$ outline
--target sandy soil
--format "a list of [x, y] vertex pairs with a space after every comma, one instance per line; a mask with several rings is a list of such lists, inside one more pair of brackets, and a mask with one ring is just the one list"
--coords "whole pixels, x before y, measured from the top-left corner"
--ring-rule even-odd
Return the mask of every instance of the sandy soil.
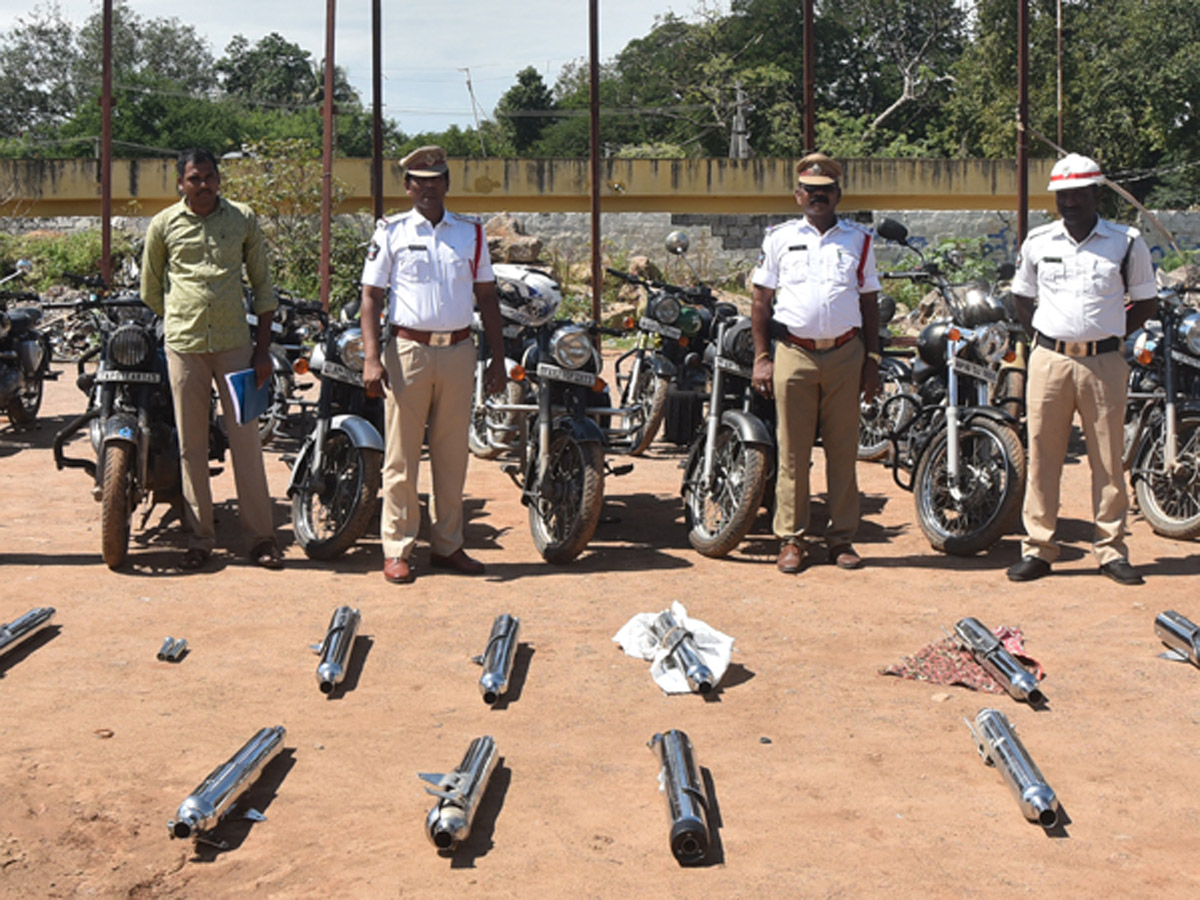
[[[175, 530], [140, 532], [125, 571], [109, 572], [99, 558], [99, 511], [84, 473], [54, 470], [50, 440], [83, 401], [68, 375], [52, 386], [35, 430], [0, 429], [0, 622], [43, 604], [57, 607], [56, 628], [0, 658], [0, 894], [4, 897], [226, 897], [569, 896], [844, 897], [1181, 896], [1193, 894], [1200, 883], [1190, 862], [1200, 831], [1200, 815], [1190, 786], [1200, 781], [1200, 671], [1160, 659], [1153, 616], [1170, 607], [1198, 620], [1196, 545], [1159, 539], [1133, 517], [1132, 555], [1149, 579], [1145, 588], [1121, 587], [1097, 575], [1091, 553], [1086, 462], [1071, 460], [1061, 530], [1069, 546], [1052, 579], [1014, 587], [1002, 573], [1019, 553], [1015, 538], [972, 560], [932, 554], [914, 521], [912, 501], [878, 464], [860, 467], [865, 517], [859, 544], [868, 567], [848, 573], [818, 561], [795, 578], [776, 573], [766, 520], [732, 558], [713, 562], [689, 549], [678, 496], [680, 455], [660, 444], [625, 477], [608, 479], [604, 521], [588, 551], [570, 567], [547, 566], [535, 553], [517, 491], [494, 463], [471, 462], [468, 545], [489, 567], [485, 578], [468, 579], [424, 568], [413, 586], [385, 584], [377, 539], [332, 564], [314, 564], [292, 542], [287, 507], [276, 507], [289, 567], [281, 573], [255, 569], [242, 558], [229, 471], [216, 478], [221, 550], [211, 571], [186, 575], [171, 570], [182, 545]], [[1028, 653], [1044, 663], [1049, 708], [1038, 712], [1007, 698], [882, 676], [877, 670], [937, 639], [964, 615], [1025, 628]], [[663, 609], [675, 600], [736, 639], [734, 666], [714, 695], [666, 697], [610, 637], [635, 613]], [[185, 795], [259, 728], [286, 725], [286, 748], [253, 787], [248, 799], [268, 820], [227, 819], [218, 832], [227, 850], [169, 839], [166, 824]], [[712, 783], [718, 826], [713, 865], [682, 870], [669, 852], [666, 809], [647, 739], [668, 727], [686, 730]], [[469, 841], [450, 857], [439, 855], [422, 832], [430, 799], [416, 773], [452, 769], [473, 736], [493, 734], [502, 757]], [[985, 705], [1005, 710], [1063, 803], [1068, 824], [1052, 834], [1025, 820], [999, 773], [981, 763], [963, 720]], [[504, 611], [522, 618], [522, 642], [511, 695], [496, 709], [482, 703], [470, 657], [482, 651], [493, 618]], [[318, 692], [311, 644], [321, 639], [333, 608], [345, 602], [362, 608], [363, 623], [344, 690], [330, 699]], [[191, 651], [175, 665], [154, 658], [164, 635], [187, 637]], [[267, 467], [276, 498], [283, 496], [288, 468], [271, 451]]]

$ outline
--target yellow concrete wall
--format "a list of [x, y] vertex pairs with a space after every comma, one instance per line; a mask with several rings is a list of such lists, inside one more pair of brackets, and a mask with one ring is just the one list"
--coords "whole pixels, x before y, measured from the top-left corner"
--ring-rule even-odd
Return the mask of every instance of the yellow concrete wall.
[[[787, 214], [795, 211], [792, 159], [605, 160], [602, 164], [602, 209], [607, 212], [746, 213]], [[1016, 209], [1017, 168], [1013, 161], [971, 160], [866, 160], [847, 160], [842, 210], [905, 209]], [[589, 166], [587, 160], [451, 159], [451, 207], [461, 212], [584, 212], [590, 208]], [[0, 160], [0, 216], [94, 216], [100, 213], [99, 164], [93, 159], [66, 160]], [[114, 215], [152, 215], [177, 199], [173, 160], [115, 160], [112, 185]], [[337, 212], [367, 211], [371, 208], [370, 160], [338, 159], [333, 173], [351, 192]], [[1032, 160], [1030, 167], [1030, 209], [1054, 209], [1052, 195], [1045, 190], [1052, 160]], [[390, 211], [407, 208], [400, 167], [391, 161], [385, 167], [385, 207]], [[223, 168], [254, 163], [227, 161]]]

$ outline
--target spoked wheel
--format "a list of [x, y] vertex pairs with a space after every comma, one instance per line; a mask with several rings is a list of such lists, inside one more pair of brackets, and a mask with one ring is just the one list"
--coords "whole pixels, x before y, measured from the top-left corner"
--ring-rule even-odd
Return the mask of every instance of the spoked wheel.
[[920, 459], [914, 478], [914, 496], [918, 521], [922, 530], [934, 549], [955, 555], [972, 555], [989, 547], [1015, 526], [1022, 502], [1026, 470], [1025, 452], [1014, 430], [984, 418], [978, 418], [959, 427], [959, 477], [956, 484], [951, 484], [947, 469], [948, 432], [944, 429], [935, 437]]
[[635, 456], [644, 454], [656, 438], [664, 417], [667, 396], [670, 380], [657, 375], [651, 366], [644, 364], [640, 368], [636, 384], [628, 383], [621, 399], [622, 407], [629, 407], [640, 403], [643, 411], [643, 425], [631, 435], [632, 448], [629, 453]]
[[[519, 436], [520, 413], [488, 409], [473, 403], [468, 438], [469, 448], [472, 454], [481, 459], [495, 459], [504, 452], [504, 445], [515, 444]], [[511, 406], [522, 403], [525, 390], [519, 382], [509, 381], [503, 391], [485, 395], [485, 401]]]
[[546, 561], [554, 563], [566, 563], [578, 556], [591, 540], [599, 520], [603, 501], [604, 475], [602, 446], [597, 443], [581, 443], [568, 433], [560, 432], [553, 435], [548, 452], [548, 466], [545, 479], [537, 484], [529, 505], [529, 525], [535, 546]]
[[9, 402], [7, 413], [12, 423], [20, 425], [31, 424], [36, 418], [42, 402], [44, 384], [41, 375], [26, 380], [21, 389]]
[[711, 487], [706, 488], [703, 477], [705, 439], [698, 440], [690, 450], [683, 487], [683, 497], [690, 544], [701, 554], [715, 558], [724, 556], [735, 549], [752, 527], [761, 506], [768, 473], [767, 452], [763, 447], [745, 443], [733, 428], [721, 425], [715, 444]]
[[294, 496], [292, 507], [293, 527], [298, 542], [309, 558], [321, 560], [332, 559], [349, 549], [366, 531], [372, 516], [381, 481], [382, 454], [378, 450], [356, 447], [344, 431], [330, 431], [326, 439], [322, 460], [322, 471], [308, 474]]
[[870, 402], [860, 397], [860, 428], [857, 455], [860, 460], [874, 461], [884, 459], [890, 454], [892, 447], [890, 435], [900, 431], [903, 425], [912, 419], [920, 405], [911, 383], [899, 373], [890, 369], [881, 369], [879, 373], [880, 381], [880, 392]]
[[122, 443], [111, 443], [104, 449], [101, 518], [102, 556], [109, 569], [116, 569], [126, 560], [132, 511], [133, 484], [130, 470], [133, 459], [133, 450], [130, 445]]
[[271, 393], [268, 409], [258, 418], [258, 428], [261, 444], [266, 447], [275, 437], [280, 435], [287, 419], [292, 389], [289, 379], [284, 375], [277, 372], [272, 374], [270, 389]]
[[1135, 490], [1140, 510], [1155, 532], [1162, 536], [1183, 541], [1200, 536], [1200, 419], [1190, 418], [1181, 421], [1177, 428], [1177, 465], [1173, 472], [1166, 472], [1164, 460], [1165, 430], [1159, 427], [1135, 469], [1137, 476]]

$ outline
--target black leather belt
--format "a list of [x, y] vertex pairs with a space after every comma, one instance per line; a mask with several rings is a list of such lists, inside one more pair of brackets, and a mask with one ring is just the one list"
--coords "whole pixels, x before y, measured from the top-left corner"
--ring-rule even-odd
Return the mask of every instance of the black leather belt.
[[822, 339], [813, 339], [797, 337], [788, 332], [784, 336], [789, 343], [811, 352], [825, 352], [842, 346], [857, 337], [860, 330], [856, 327], [834, 338]]
[[1036, 337], [1037, 345], [1071, 357], [1088, 357], [1115, 351], [1121, 348], [1121, 339], [1115, 336], [1097, 341], [1064, 341], [1052, 339], [1039, 333]]
[[406, 328], [398, 325], [392, 325], [392, 332], [395, 336], [432, 346], [452, 346], [470, 337], [471, 331], [468, 326], [454, 331], [444, 332], [437, 332]]

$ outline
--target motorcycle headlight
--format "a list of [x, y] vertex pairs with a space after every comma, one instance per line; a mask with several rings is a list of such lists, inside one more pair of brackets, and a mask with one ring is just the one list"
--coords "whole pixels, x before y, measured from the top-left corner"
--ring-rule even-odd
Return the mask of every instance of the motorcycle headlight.
[[664, 324], [673, 325], [679, 319], [682, 307], [680, 301], [672, 295], [666, 294], [657, 297], [650, 305], [650, 314], [658, 321]]
[[1177, 333], [1180, 341], [1192, 355], [1200, 356], [1200, 312], [1189, 312], [1178, 322]]
[[587, 331], [580, 326], [568, 325], [557, 330], [550, 339], [550, 352], [559, 365], [569, 369], [579, 369], [591, 361], [593, 347]]
[[680, 312], [678, 319], [676, 323], [684, 336], [690, 337], [694, 337], [699, 334], [703, 327], [703, 321], [699, 311], [692, 307], [684, 307]]
[[344, 365], [355, 371], [362, 371], [365, 359], [365, 349], [363, 341], [362, 331], [360, 327], [352, 327], [343, 332], [337, 339], [336, 344], [337, 351]]
[[144, 329], [134, 324], [128, 324], [118, 328], [112, 335], [109, 342], [109, 358], [115, 364], [124, 368], [137, 368], [147, 364], [153, 350], [151, 338]]
[[998, 323], [991, 323], [976, 331], [975, 348], [976, 352], [984, 363], [991, 364], [999, 362], [1006, 354], [1008, 347], [1008, 334], [1006, 328]]

